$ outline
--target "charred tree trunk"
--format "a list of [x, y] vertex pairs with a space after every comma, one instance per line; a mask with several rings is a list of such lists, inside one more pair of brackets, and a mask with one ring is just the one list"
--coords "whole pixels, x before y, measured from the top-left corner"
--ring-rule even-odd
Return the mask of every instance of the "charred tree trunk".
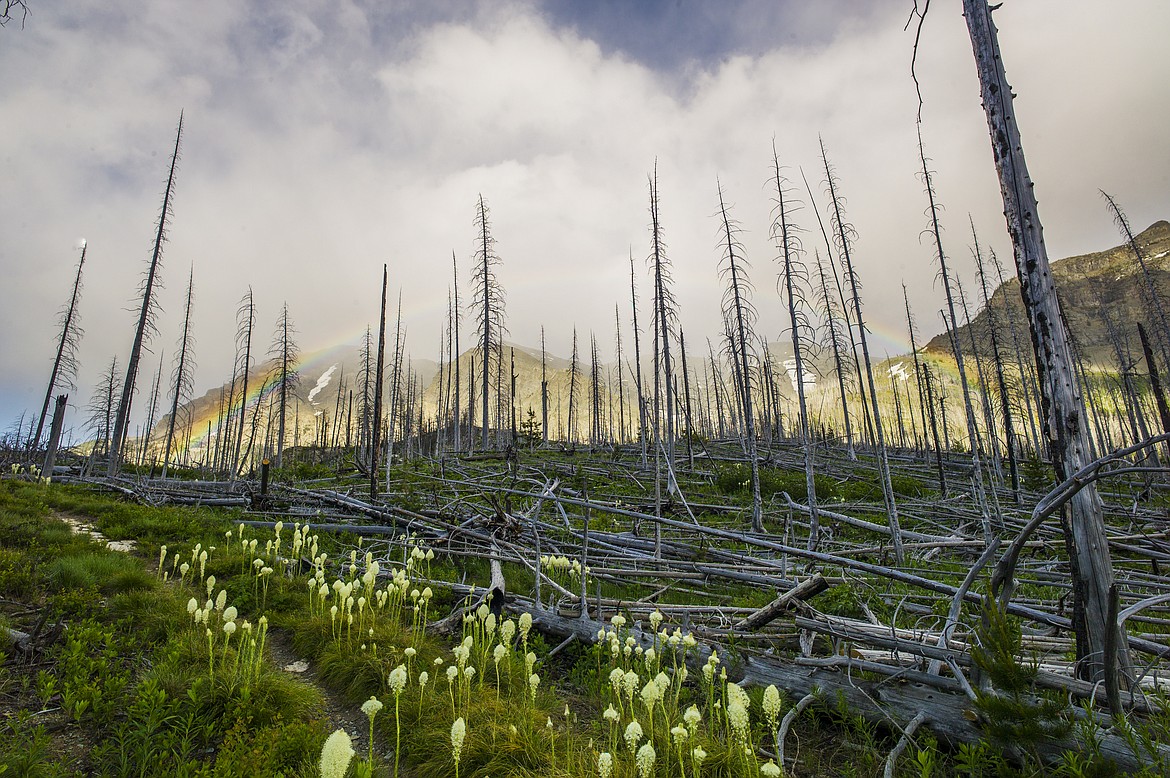
[[385, 350], [386, 306], [388, 275], [388, 267], [384, 263], [380, 306], [379, 331], [375, 365], [374, 394], [369, 462], [370, 466], [370, 500], [376, 499], [378, 486], [378, 459], [380, 447], [381, 421], [383, 390], [383, 374]]
[[193, 341], [190, 331], [191, 311], [193, 296], [193, 267], [189, 277], [185, 309], [183, 330], [180, 340], [179, 357], [172, 379], [172, 402], [163, 454], [162, 479], [167, 477], [174, 438], [175, 426], [180, 405], [189, 396], [192, 386], [191, 375], [194, 366], [190, 353]]
[[76, 350], [83, 332], [79, 324], [78, 306], [80, 301], [82, 274], [87, 251], [87, 244], [83, 241], [70, 301], [63, 314], [61, 332], [41, 412], [39, 416], [35, 432], [31, 438], [29, 447], [34, 450], [39, 447], [44, 424], [47, 417], [50, 401], [60, 379], [62, 383], [72, 389], [77, 370]]
[[126, 376], [123, 382], [121, 396], [113, 429], [108, 458], [107, 475], [112, 478], [117, 475], [120, 469], [123, 443], [129, 424], [132, 401], [136, 382], [142, 347], [154, 330], [153, 322], [155, 306], [154, 293], [165, 240], [167, 219], [171, 215], [172, 199], [183, 125], [183, 115], [181, 111], [172, 157], [157, 228], [152, 256], [142, 288], [142, 302], [137, 325], [128, 361]]
[[[1004, 71], [995, 28], [986, 0], [964, 0], [964, 13], [971, 38], [1005, 209], [1008, 230], [1013, 244], [1022, 297], [1030, 327], [1042, 389], [1047, 443], [1060, 482], [1089, 463], [1087, 437], [1081, 416], [1078, 385], [1068, 335], [1062, 325], [1062, 318], [1044, 242], [1035, 198], [1012, 105], [1013, 96]], [[1074, 597], [1073, 622], [1077, 638], [1077, 654], [1083, 674], [1096, 681], [1110, 675], [1118, 669], [1106, 667], [1103, 658], [1107, 642], [1116, 645], [1117, 664], [1124, 673], [1131, 667], [1125, 630], [1108, 620], [1110, 593], [1115, 581], [1106, 534], [1101, 501], [1094, 484], [1089, 483], [1070, 499], [1063, 523], [1070, 560]]]

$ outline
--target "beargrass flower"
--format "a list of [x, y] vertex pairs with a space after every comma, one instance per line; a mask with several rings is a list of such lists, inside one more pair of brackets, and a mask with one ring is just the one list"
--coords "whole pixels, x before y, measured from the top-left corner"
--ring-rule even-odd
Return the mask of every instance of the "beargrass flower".
[[407, 682], [407, 671], [405, 666], [400, 664], [390, 672], [388, 679], [388, 683], [395, 695], [401, 694], [405, 687]]
[[616, 723], [620, 719], [620, 715], [611, 703], [603, 714], [604, 718], [611, 723]]
[[455, 774], [457, 778], [459, 769], [460, 758], [466, 735], [466, 726], [464, 718], [460, 717], [452, 724], [450, 735], [452, 747], [452, 751], [455, 764]]
[[696, 705], [692, 705], [684, 712], [683, 717], [684, 721], [693, 734], [696, 730], [699, 723], [702, 717], [700, 712]]
[[643, 733], [641, 726], [638, 721], [634, 720], [627, 725], [624, 734], [624, 739], [632, 756], [634, 755], [639, 741], [641, 740]]
[[187, 612], [190, 614], [194, 614], [198, 609], [198, 601], [193, 597], [188, 600], [187, 606]]
[[526, 612], [520, 615], [519, 620], [519, 628], [522, 640], [526, 642], [527, 638], [532, 626], [532, 617], [530, 613]]
[[613, 758], [611, 754], [607, 752], [601, 752], [598, 757], [598, 774], [599, 778], [610, 778], [613, 770]]
[[238, 615], [238, 612], [235, 606], [227, 606], [223, 612], [222, 617], [225, 622], [230, 622], [235, 621]]
[[653, 770], [656, 759], [656, 754], [652, 744], [648, 741], [638, 750], [635, 761], [641, 778], [649, 778]]
[[735, 735], [741, 739], [746, 739], [748, 732], [750, 718], [747, 709], [737, 700], [733, 700], [728, 703], [727, 710], [727, 715], [728, 721]]
[[354, 754], [351, 737], [342, 729], [338, 729], [327, 738], [322, 750], [320, 760], [320, 770], [321, 778], [344, 778]]
[[760, 773], [763, 778], [780, 778], [782, 771], [780, 767], [773, 761], [769, 760], [770, 761], [760, 767]]
[[371, 696], [371, 698], [362, 704], [361, 709], [368, 717], [370, 725], [369, 740], [368, 738], [369, 745], [368, 762], [373, 765], [374, 720], [383, 707], [383, 705], [375, 696]]

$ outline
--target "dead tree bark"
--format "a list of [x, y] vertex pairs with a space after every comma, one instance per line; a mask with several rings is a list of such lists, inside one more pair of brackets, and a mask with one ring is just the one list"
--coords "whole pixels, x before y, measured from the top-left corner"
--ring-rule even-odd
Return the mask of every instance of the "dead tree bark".
[[876, 399], [876, 390], [861, 304], [858, 278], [851, 258], [851, 246], [854, 234], [852, 228], [845, 222], [834, 176], [822, 142], [820, 147], [833, 209], [832, 222], [842, 259], [844, 273], [850, 289], [851, 304], [858, 331], [858, 340], [861, 345], [870, 397], [873, 401], [872, 416], [878, 459], [879, 475], [894, 547], [896, 559], [900, 564], [904, 559], [904, 555], [897, 509], [890, 476], [889, 465], [880, 414]]
[[[1014, 96], [1007, 81], [987, 0], [964, 0], [963, 7], [975, 57], [1009, 233], [1013, 244], [1018, 275], [1041, 380], [1047, 443], [1059, 481], [1064, 481], [1090, 462], [1086, 455], [1088, 443], [1080, 412], [1079, 391], [1068, 335], [1061, 324], [1062, 318], [1042, 233], [1034, 191], [1028, 172], [1012, 104]], [[1125, 630], [1108, 622], [1109, 592], [1115, 581], [1104, 524], [1102, 504], [1094, 484], [1089, 484], [1070, 499], [1064, 525], [1074, 589], [1074, 626], [1082, 672], [1094, 681], [1109, 673], [1102, 659], [1108, 632], [1115, 631], [1118, 664], [1124, 673], [1131, 667]]]
[[70, 301], [62, 315], [61, 331], [57, 349], [41, 412], [37, 423], [36, 430], [30, 441], [30, 449], [36, 450], [39, 446], [44, 424], [47, 417], [50, 401], [59, 381], [66, 388], [73, 389], [78, 367], [76, 353], [80, 340], [84, 332], [80, 326], [78, 308], [80, 298], [83, 269], [87, 251], [87, 245], [83, 240]]
[[62, 394], [56, 398], [49, 439], [47, 446], [45, 459], [41, 471], [42, 477], [52, 479], [54, 467], [64, 421], [68, 395]]
[[194, 362], [191, 353], [193, 345], [193, 338], [190, 331], [191, 317], [191, 309], [193, 298], [193, 267], [190, 273], [186, 299], [183, 330], [179, 343], [178, 361], [172, 376], [172, 401], [163, 453], [162, 479], [167, 478], [174, 437], [175, 426], [180, 404], [185, 402], [192, 389], [192, 381], [191, 376], [194, 369]]
[[239, 425], [236, 431], [236, 439], [231, 471], [232, 479], [244, 468], [241, 459], [243, 435], [248, 401], [248, 386], [251, 361], [251, 347], [252, 335], [255, 322], [255, 310], [253, 294], [250, 285], [237, 313], [240, 322], [237, 337], [237, 343], [242, 338], [244, 351], [242, 364], [239, 368], [241, 380]]
[[138, 322], [133, 340], [109, 449], [107, 473], [110, 478], [118, 474], [121, 464], [122, 447], [129, 424], [131, 407], [137, 376], [142, 347], [155, 331], [154, 316], [156, 308], [154, 293], [166, 235], [166, 223], [172, 212], [172, 197], [183, 126], [183, 115], [181, 111], [172, 157], [157, 228], [152, 256], [142, 287], [142, 301]]
[[456, 257], [453, 250], [452, 254], [453, 272], [453, 290], [454, 298], [453, 315], [454, 349], [452, 356], [454, 363], [454, 381], [453, 402], [454, 430], [454, 446], [456, 453], [462, 450], [461, 443], [460, 380], [460, 364], [459, 325], [461, 317], [461, 309], [459, 303], [459, 294]]
[[473, 306], [478, 309], [477, 325], [479, 329], [480, 347], [482, 358], [482, 390], [481, 399], [482, 419], [481, 448], [486, 451], [489, 447], [489, 407], [488, 398], [492, 375], [491, 370], [492, 359], [495, 358], [497, 381], [500, 373], [500, 346], [503, 333], [503, 291], [496, 278], [496, 269], [500, 263], [500, 258], [495, 252], [495, 240], [490, 231], [489, 212], [481, 194], [478, 200], [474, 223], [477, 229], [475, 263], [472, 281], [475, 294]]
[[388, 267], [384, 263], [383, 272], [383, 279], [380, 302], [379, 330], [376, 357], [370, 451], [370, 500], [376, 499], [378, 484], [378, 461], [380, 445], [382, 402], [383, 397], [386, 315], [386, 303], [388, 276]]
[[299, 374], [294, 366], [299, 356], [297, 346], [292, 337], [294, 333], [289, 319], [287, 302], [282, 307], [277, 325], [278, 331], [272, 351], [277, 363], [274, 376], [276, 387], [279, 393], [278, 424], [275, 465], [278, 470], [283, 466], [283, 454], [286, 432], [286, 422], [288, 398], [289, 393], [295, 389], [299, 381]]
[[756, 311], [751, 301], [751, 284], [746, 272], [746, 261], [738, 235], [738, 225], [729, 216], [721, 187], [717, 183], [720, 214], [720, 240], [722, 255], [718, 271], [726, 285], [722, 300], [723, 316], [730, 321], [732, 339], [730, 355], [736, 367], [737, 379], [736, 383], [744, 420], [743, 432], [750, 469], [752, 500], [751, 526], [754, 532], [763, 532], [762, 503], [752, 392], [752, 362], [754, 358], [751, 346], [753, 340]]
[[773, 182], [776, 188], [773, 212], [772, 237], [776, 241], [782, 263], [783, 285], [788, 311], [795, 366], [801, 441], [803, 448], [807, 501], [810, 511], [809, 550], [816, 550], [819, 539], [819, 523], [813, 457], [815, 448], [810, 430], [804, 381], [805, 373], [804, 348], [805, 334], [811, 331], [806, 314], [807, 305], [804, 288], [807, 283], [807, 272], [799, 256], [801, 250], [796, 233], [796, 227], [790, 220], [791, 199], [786, 199], [787, 183], [782, 174], [777, 151], [773, 140]]
[[633, 336], [635, 355], [635, 384], [639, 421], [639, 440], [641, 451], [641, 459], [644, 467], [647, 463], [647, 430], [646, 409], [643, 390], [640, 351], [640, 338], [637, 313], [637, 300], [634, 262], [631, 250], [630, 257], [630, 272]]

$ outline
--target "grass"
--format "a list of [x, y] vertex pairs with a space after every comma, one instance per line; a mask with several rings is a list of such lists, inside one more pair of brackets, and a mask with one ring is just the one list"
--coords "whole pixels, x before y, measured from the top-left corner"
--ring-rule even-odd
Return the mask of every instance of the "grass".
[[[456, 770], [450, 730], [458, 717], [467, 725], [457, 770], [460, 776], [597, 776], [600, 753], [612, 754], [615, 776], [639, 776], [635, 754], [648, 742], [655, 750], [654, 776], [757, 776], [773, 748], [774, 726], [762, 710], [763, 689], [748, 692], [746, 728], [732, 712], [739, 692], [721, 673], [736, 666], [731, 656], [716, 664], [710, 677], [695, 669], [683, 674], [683, 633], [668, 623], [652, 654], [627, 643], [627, 627], [615, 619], [603, 642], [571, 645], [555, 657], [537, 632], [523, 636], [515, 616], [505, 624], [481, 612], [450, 635], [432, 635], [420, 626], [460, 605], [460, 595], [434, 581], [487, 581], [486, 561], [439, 555], [432, 562], [412, 558], [365, 581], [370, 565], [357, 537], [300, 534], [300, 527], [284, 526], [277, 553], [275, 533], [238, 528], [233, 511], [135, 506], [83, 488], [39, 485], [0, 479], [0, 592], [22, 607], [0, 612], [0, 622], [28, 630], [39, 621], [60, 627], [35, 670], [8, 656], [0, 665], [0, 775], [317, 776], [319, 754], [331, 727], [321, 716], [324, 693], [354, 709], [374, 695], [384, 706], [373, 722], [379, 753], [396, 750], [401, 776], [452, 776]], [[830, 698], [798, 716], [786, 749], [804, 775], [878, 775], [898, 734], [872, 724]], [[899, 775], [1048, 775], [1036, 762], [1009, 767], [991, 745], [949, 749], [923, 731], [900, 763]], [[838, 584], [817, 599], [824, 612], [863, 617], [864, 605], [884, 619], [921, 619], [896, 607], [906, 592], [895, 587]], [[264, 662], [261, 617], [290, 634], [294, 650], [312, 662], [320, 689]], [[775, 595], [761, 586], [683, 584], [664, 594], [662, 602], [690, 603], [715, 594], [733, 605], [759, 606]], [[139, 540], [135, 555], [112, 552], [70, 530], [53, 512], [84, 517], [108, 537]], [[395, 488], [412, 488], [420, 508], [434, 501], [433, 464], [395, 467]], [[638, 495], [624, 478], [589, 472], [590, 495]], [[395, 760], [361, 753], [351, 766], [350, 775], [393, 776]], [[716, 498], [731, 481], [720, 472], [685, 486], [695, 502]], [[566, 472], [566, 483], [579, 483], [590, 460], [579, 454], [552, 458]], [[605, 583], [605, 596], [631, 603], [646, 594], [644, 588]], [[533, 584], [530, 571], [508, 564], [509, 587], [522, 592]], [[827, 494], [857, 499], [853, 483], [824, 479]], [[803, 474], [769, 469], [770, 484], [804, 485]], [[931, 569], [958, 580], [963, 565], [949, 560]], [[630, 750], [623, 733], [637, 719], [644, 733]], [[421, 618], [420, 588], [433, 587], [427, 619]], [[611, 679], [619, 672], [638, 676], [628, 690]], [[402, 665], [406, 682], [397, 690], [388, 678]], [[229, 607], [236, 610], [232, 635], [223, 630]], [[738, 521], [717, 513], [707, 518], [714, 524]], [[206, 625], [187, 609], [199, 614], [211, 600]], [[1073, 775], [1085, 765], [1072, 761], [1063, 774]], [[706, 754], [697, 774], [695, 748]], [[160, 569], [158, 545], [168, 547]], [[746, 502], [738, 486], [729, 496]], [[920, 488], [910, 478], [899, 489]], [[781, 714], [797, 701], [784, 699]], [[694, 706], [698, 720], [684, 716]]]

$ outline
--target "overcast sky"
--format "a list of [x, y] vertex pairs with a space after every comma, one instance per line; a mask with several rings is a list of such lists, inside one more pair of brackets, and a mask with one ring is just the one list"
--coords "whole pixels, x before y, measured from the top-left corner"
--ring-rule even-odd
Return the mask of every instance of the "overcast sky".
[[[819, 193], [818, 136], [823, 138], [859, 236], [855, 257], [879, 354], [906, 348], [900, 284], [906, 283], [924, 335], [938, 332], [941, 295], [929, 246], [915, 144], [916, 95], [909, 75], [914, 29], [904, 30], [912, 0], [495, 0], [234, 2], [34, 2], [27, 22], [0, 28], [0, 424], [7, 429], [24, 408], [39, 408], [54, 349], [56, 313], [68, 297], [82, 237], [89, 245], [82, 309], [81, 375], [70, 404], [84, 407], [110, 358], [124, 362], [132, 339], [134, 292], [149, 255], [179, 111], [185, 111], [185, 134], [164, 269], [160, 331], [142, 365], [139, 408], [162, 353], [169, 373], [188, 270], [194, 267], [197, 391], [222, 383], [231, 368], [235, 305], [249, 284], [256, 294], [260, 342], [268, 345], [281, 304], [287, 302], [305, 352], [355, 340], [376, 317], [381, 265], [388, 262], [392, 295], [401, 288], [413, 355], [436, 358], [455, 254], [463, 283], [469, 274], [475, 201], [481, 193], [491, 210], [512, 341], [537, 345], [543, 323], [551, 352], [568, 354], [572, 325], [612, 343], [616, 302], [628, 329], [629, 254], [636, 258], [642, 285], [648, 245], [647, 177], [657, 158], [662, 219], [687, 338], [695, 343], [719, 329], [716, 231], [717, 177], [743, 229], [764, 330], [772, 340], [782, 335], [767, 184], [772, 140], [797, 185], [802, 167]], [[1049, 251], [1054, 258], [1106, 248], [1120, 242], [1096, 190], [1114, 193], [1139, 230], [1170, 215], [1170, 68], [1170, 3], [1163, 1], [1008, 0], [995, 14]], [[968, 213], [987, 244], [1011, 261], [970, 47], [958, 0], [939, 0], [931, 5], [918, 57], [925, 139], [945, 213], [945, 240], [959, 276], [972, 285]], [[821, 242], [808, 204], [796, 217], [810, 250]]]

